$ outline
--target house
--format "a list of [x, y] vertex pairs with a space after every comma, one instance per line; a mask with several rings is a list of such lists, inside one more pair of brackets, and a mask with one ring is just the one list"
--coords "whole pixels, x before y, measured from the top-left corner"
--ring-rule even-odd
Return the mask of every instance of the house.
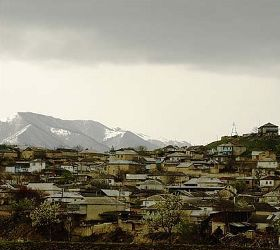
[[18, 152], [16, 150], [10, 149], [4, 149], [0, 150], [0, 159], [15, 160], [18, 158]]
[[271, 228], [274, 222], [280, 218], [276, 215], [275, 214], [271, 215], [259, 215], [253, 214], [249, 220], [248, 222], [257, 230], [261, 231], [265, 231], [269, 228]]
[[177, 192], [182, 190], [189, 191], [216, 191], [224, 189], [225, 185], [226, 187], [225, 183], [220, 180], [220, 179], [208, 177], [201, 177], [199, 178], [193, 178], [186, 182], [182, 185], [178, 185], [168, 186], [169, 191], [173, 192]]
[[255, 176], [260, 176], [262, 177], [271, 175], [275, 175], [275, 172], [278, 168], [278, 163], [277, 161], [269, 160], [265, 160], [263, 161], [258, 161], [257, 164], [256, 169], [255, 167], [252, 171], [252, 175]]
[[171, 162], [182, 162], [189, 158], [189, 156], [184, 153], [179, 152], [175, 152], [171, 154], [169, 154], [167, 155], [167, 159]]
[[153, 190], [162, 191], [166, 188], [165, 187], [160, 181], [156, 180], [147, 180], [143, 182], [142, 182], [136, 186], [138, 189], [143, 190]]
[[151, 207], [159, 202], [164, 201], [164, 196], [166, 195], [151, 195], [153, 196], [146, 197], [141, 199], [142, 205], [141, 205], [144, 209], [147, 208]]
[[204, 156], [205, 147], [201, 145], [199, 146], [191, 146], [186, 149], [186, 155], [190, 158], [188, 159], [195, 160], [203, 160]]
[[101, 192], [105, 195], [109, 197], [116, 198], [118, 200], [129, 201], [130, 196], [132, 193], [132, 192], [124, 190], [108, 189], [101, 189]]
[[251, 225], [248, 221], [251, 216], [253, 211], [253, 207], [251, 206], [247, 206], [241, 207], [235, 204], [228, 201], [217, 209], [218, 212], [210, 214], [211, 232], [213, 233], [219, 228], [222, 230], [224, 235], [230, 233], [234, 234], [243, 233], [254, 228]]
[[72, 173], [73, 174], [77, 174], [78, 172], [78, 166], [73, 164], [71, 165], [61, 165], [61, 169], [63, 169]]
[[107, 212], [118, 212], [127, 211], [127, 209], [129, 209], [126, 204], [119, 201], [113, 198], [108, 197], [104, 196], [105, 197], [86, 197], [84, 200], [72, 203], [69, 204], [69, 209], [71, 206], [72, 213], [76, 213], [81, 215], [83, 221], [94, 221], [98, 222], [103, 220], [102, 215], [103, 214]]
[[63, 190], [52, 183], [29, 183], [27, 186], [27, 188], [34, 190], [40, 191], [42, 192], [50, 195], [61, 192]]
[[58, 148], [57, 147], [57, 151], [60, 151], [63, 159], [77, 159], [78, 157], [78, 151], [74, 149]]
[[148, 175], [149, 178], [152, 179], [161, 181], [162, 183], [166, 185], [177, 184], [181, 184], [188, 180], [189, 179], [187, 175], [181, 172], [156, 172]]
[[11, 173], [29, 173], [40, 172], [46, 168], [46, 164], [44, 161], [37, 159], [38, 160], [28, 161], [19, 161], [14, 164], [15, 165], [7, 166], [6, 168], [6, 172]]
[[93, 175], [93, 179], [96, 183], [105, 184], [109, 186], [115, 186], [115, 178], [117, 178], [113, 175], [105, 174], [99, 174], [97, 175]]
[[136, 184], [142, 181], [146, 181], [144, 180], [148, 179], [148, 175], [146, 174], [126, 174], [124, 185], [131, 186], [136, 186]]
[[269, 191], [279, 186], [280, 184], [280, 177], [278, 176], [267, 176], [260, 179], [260, 186], [262, 189], [263, 190]]
[[14, 164], [10, 166], [6, 166], [5, 171], [8, 173], [18, 174], [19, 173], [29, 173], [30, 163], [27, 161], [19, 161]]
[[223, 187], [225, 186], [223, 182], [220, 179], [216, 178], [205, 177], [202, 177], [198, 178], [193, 178], [183, 184], [189, 186], [206, 187]]
[[114, 160], [116, 161], [111, 161], [106, 164], [105, 170], [108, 174], [116, 176], [122, 173], [129, 173], [133, 174], [138, 173], [143, 171], [144, 165], [140, 163], [134, 161], [124, 160]]
[[87, 149], [85, 150], [84, 150], [78, 153], [79, 158], [84, 160], [93, 161], [106, 161], [108, 157], [108, 155], [107, 154], [99, 153], [96, 152], [88, 149]]
[[255, 188], [259, 185], [257, 178], [254, 176], [245, 176], [243, 177], [237, 177], [236, 179], [236, 183], [243, 183], [245, 185], [246, 189], [247, 190], [251, 190]]
[[270, 204], [271, 205], [275, 205], [275, 206], [279, 204], [280, 204], [280, 186], [278, 186], [278, 187], [274, 189], [274, 190], [263, 195], [260, 199], [261, 202]]
[[178, 166], [179, 162], [175, 161], [164, 160], [161, 165], [161, 169], [162, 167], [163, 171], [170, 172], [176, 172], [177, 164]]
[[256, 203], [255, 205], [254, 203], [255, 211], [252, 215], [249, 221], [249, 223], [250, 223], [257, 227], [255, 228], [258, 230], [264, 231], [271, 226], [274, 221], [275, 220], [279, 218], [274, 214], [277, 214], [278, 210], [274, 207], [266, 203]]
[[26, 160], [41, 159], [45, 158], [46, 154], [46, 150], [42, 148], [34, 147], [28, 147], [21, 151], [20, 156], [22, 160]]
[[83, 201], [85, 198], [81, 195], [79, 193], [71, 192], [67, 192], [61, 191], [63, 192], [55, 193], [46, 197], [46, 200], [50, 202], [54, 202], [69, 203], [74, 203]]
[[115, 151], [115, 155], [112, 155], [114, 156], [110, 158], [113, 160], [117, 160], [130, 161], [136, 161], [140, 159], [139, 155], [135, 150], [131, 149], [122, 149], [124, 150], [119, 150]]
[[145, 170], [151, 171], [155, 171], [157, 168], [158, 163], [156, 159], [151, 157], [145, 157], [143, 158], [144, 160], [145, 165], [146, 164], [145, 168], [147, 169]]
[[258, 134], [261, 135], [268, 135], [275, 136], [275, 135], [277, 136], [279, 132], [279, 130], [278, 126], [275, 125], [271, 123], [268, 123], [258, 128]]
[[255, 203], [254, 206], [255, 210], [254, 214], [259, 215], [264, 215], [268, 216], [273, 214], [274, 213], [278, 212], [278, 209], [277, 209], [271, 205], [267, 203], [257, 202], [259, 203]]
[[40, 159], [38, 159], [30, 161], [30, 165], [28, 173], [29, 172], [32, 172], [30, 173], [36, 172], [40, 172], [46, 168], [46, 162]]
[[264, 161], [269, 160], [276, 161], [276, 154], [272, 151], [252, 151], [252, 160], [255, 161]]
[[211, 173], [215, 174], [219, 173], [219, 166], [217, 162], [215, 161], [189, 161], [181, 163], [176, 167], [176, 171], [181, 172], [187, 175], [196, 177], [197, 176], [198, 177], [202, 175], [209, 175], [209, 173]]
[[228, 144], [222, 144], [217, 147], [217, 150], [218, 156], [239, 156], [245, 152], [247, 148], [241, 145], [235, 145], [231, 143], [226, 143]]
[[8, 184], [3, 184], [5, 185], [0, 185], [0, 206], [5, 205], [10, 205], [13, 200], [13, 193], [15, 189], [14, 187]]

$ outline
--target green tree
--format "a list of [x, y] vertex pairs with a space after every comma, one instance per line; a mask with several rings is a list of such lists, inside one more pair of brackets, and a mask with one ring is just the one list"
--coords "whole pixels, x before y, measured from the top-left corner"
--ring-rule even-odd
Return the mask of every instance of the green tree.
[[29, 218], [30, 211], [31, 212], [34, 208], [36, 203], [35, 202], [33, 199], [29, 199], [25, 198], [24, 199], [16, 201], [13, 202], [11, 206], [13, 213], [13, 219], [16, 221], [24, 221]]
[[233, 185], [233, 186], [237, 191], [239, 193], [244, 193], [242, 192], [246, 191], [246, 182], [244, 181], [236, 181]]
[[177, 230], [179, 234], [180, 242], [188, 243], [193, 244], [193, 242], [200, 242], [202, 241], [201, 236], [201, 234], [199, 226], [187, 220], [184, 220], [180, 222], [177, 227]]

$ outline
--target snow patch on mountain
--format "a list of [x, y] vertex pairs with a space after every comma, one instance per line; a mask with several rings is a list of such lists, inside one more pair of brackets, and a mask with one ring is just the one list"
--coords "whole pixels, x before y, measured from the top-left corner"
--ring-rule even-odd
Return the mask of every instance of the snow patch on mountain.
[[0, 122], [3, 122], [8, 123], [6, 122], [10, 123], [11, 122], [18, 117], [18, 113], [13, 113], [13, 114], [9, 116], [4, 118], [0, 118]]
[[3, 122], [0, 123], [0, 142], [11, 144], [36, 146], [50, 148], [54, 148], [62, 146], [72, 148], [80, 145], [85, 148], [93, 149], [97, 152], [107, 152], [112, 146], [116, 149], [130, 147], [136, 148], [140, 146], [144, 146], [150, 150], [174, 144], [182, 147], [186, 142], [180, 142], [163, 139], [155, 139], [147, 135], [140, 133], [137, 134], [129, 131], [118, 128], [110, 128], [96, 121], [72, 120], [64, 120], [39, 114], [28, 112], [19, 112], [18, 114], [11, 116]]
[[32, 125], [30, 124], [26, 126], [22, 129], [11, 136], [10, 136], [2, 141], [1, 143], [15, 144], [18, 143], [18, 137], [22, 134], [27, 131], [27, 129]]
[[107, 140], [118, 136], [123, 137], [126, 132], [126, 131], [121, 130], [120, 128], [116, 128], [112, 129], [105, 129], [105, 136], [103, 141], [107, 141]]
[[149, 140], [152, 138], [149, 136], [141, 133], [137, 133], [137, 135], [141, 138], [145, 140]]
[[63, 136], [65, 137], [71, 135], [71, 132], [67, 130], [63, 129], [54, 128], [50, 128], [50, 131], [54, 134], [58, 135], [59, 136]]

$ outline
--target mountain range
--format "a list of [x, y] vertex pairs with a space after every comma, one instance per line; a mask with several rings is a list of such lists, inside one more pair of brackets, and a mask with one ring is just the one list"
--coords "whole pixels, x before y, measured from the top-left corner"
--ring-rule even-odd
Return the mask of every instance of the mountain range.
[[108, 151], [112, 146], [116, 149], [122, 148], [143, 146], [151, 150], [169, 145], [180, 146], [191, 146], [187, 141], [175, 141], [163, 139], [153, 139], [145, 135], [135, 133], [117, 128], [110, 128], [98, 122], [90, 120], [64, 120], [45, 115], [28, 112], [19, 112], [12, 117], [4, 121], [0, 121], [0, 144], [12, 144], [26, 146], [32, 146], [43, 147], [53, 149], [58, 147], [71, 148], [79, 146], [100, 152]]

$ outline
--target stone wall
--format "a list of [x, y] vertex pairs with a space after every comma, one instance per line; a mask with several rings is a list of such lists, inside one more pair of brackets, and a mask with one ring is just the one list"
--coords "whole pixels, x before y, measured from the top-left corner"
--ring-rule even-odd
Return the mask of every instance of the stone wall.
[[[96, 244], [88, 242], [84, 243], [80, 242], [70, 242], [72, 243], [66, 242], [27, 242], [0, 242], [0, 250], [39, 250], [37, 249], [44, 250], [243, 250], [247, 249], [256, 250], [256, 248], [244, 248], [216, 246], [181, 245], [162, 245], [158, 244], [154, 245], [148, 244], [144, 245], [144, 244], [140, 245], [130, 244]], [[272, 248], [266, 248], [270, 250]], [[265, 250], [265, 248], [261, 248]]]

